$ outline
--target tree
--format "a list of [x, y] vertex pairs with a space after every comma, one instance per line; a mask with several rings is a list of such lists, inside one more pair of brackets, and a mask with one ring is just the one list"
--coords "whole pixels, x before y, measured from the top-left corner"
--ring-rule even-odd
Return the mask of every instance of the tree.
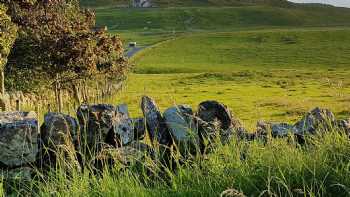
[[12, 79], [22, 79], [23, 83], [19, 84], [14, 80], [9, 80], [9, 85], [15, 88], [30, 90], [34, 90], [39, 87], [54, 88], [59, 108], [60, 110], [62, 103], [60, 96], [61, 89], [68, 87], [75, 86], [79, 81], [92, 80], [101, 75], [108, 77], [120, 78], [124, 76], [128, 67], [128, 63], [123, 55], [123, 51], [122, 44], [119, 37], [109, 35], [105, 29], [99, 29], [95, 27], [95, 14], [88, 10], [80, 10], [78, 0], [42, 0], [35, 2], [22, 2], [26, 0], [8, 1], [9, 12], [13, 20], [20, 28], [20, 34], [9, 57], [9, 62], [6, 68], [6, 73], [10, 75]]
[[17, 27], [12, 23], [10, 18], [6, 13], [7, 10], [3, 4], [0, 4], [0, 28], [1, 32], [0, 37], [0, 94], [3, 95], [5, 90], [4, 85], [4, 74], [3, 69], [7, 62], [7, 58], [9, 54], [16, 37]]

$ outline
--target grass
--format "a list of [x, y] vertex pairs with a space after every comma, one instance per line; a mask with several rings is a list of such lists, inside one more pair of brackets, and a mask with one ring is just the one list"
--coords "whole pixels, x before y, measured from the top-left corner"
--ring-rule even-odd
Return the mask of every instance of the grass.
[[[151, 179], [146, 183], [141, 180], [146, 176], [131, 169], [123, 170], [118, 164], [110, 170], [106, 170], [101, 176], [92, 174], [88, 171], [80, 172], [73, 170], [68, 177], [67, 172], [59, 168], [52, 174], [47, 175], [44, 182], [33, 181], [29, 187], [36, 189], [34, 194], [40, 196], [157, 196], [218, 196], [222, 191], [232, 188], [243, 192], [248, 196], [349, 196], [350, 183], [349, 154], [350, 142], [347, 136], [340, 134], [337, 129], [323, 136], [316, 136], [310, 139], [310, 144], [301, 148], [286, 139], [277, 139], [270, 141], [265, 145], [259, 142], [240, 142], [233, 140], [231, 144], [226, 146], [218, 146], [213, 154], [209, 154], [207, 159], [195, 158], [191, 163], [187, 163], [178, 169], [177, 173], [173, 174], [167, 184], [161, 179]], [[241, 160], [244, 154], [245, 159]]]
[[106, 100], [110, 103], [128, 103], [131, 113], [135, 116], [141, 115], [139, 104], [142, 95], [149, 95], [155, 98], [162, 110], [176, 104], [190, 104], [195, 110], [200, 102], [206, 100], [218, 100], [229, 106], [238, 118], [242, 120], [248, 128], [254, 128], [257, 121], [261, 119], [267, 120], [292, 122], [299, 118], [313, 107], [319, 106], [332, 109], [339, 118], [345, 118], [349, 116], [350, 86], [349, 71], [350, 33], [348, 29], [328, 29], [316, 29], [272, 30], [225, 33], [199, 33], [181, 36], [173, 40], [167, 41], [141, 51], [130, 60], [136, 65], [133, 74], [130, 74], [125, 89], [114, 97]]

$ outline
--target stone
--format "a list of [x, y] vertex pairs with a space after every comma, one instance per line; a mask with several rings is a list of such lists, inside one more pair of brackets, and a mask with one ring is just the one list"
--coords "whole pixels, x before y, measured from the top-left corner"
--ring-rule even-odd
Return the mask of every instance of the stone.
[[316, 134], [317, 130], [322, 130], [326, 131], [336, 124], [336, 120], [334, 115], [331, 111], [327, 109], [315, 108], [309, 112], [299, 121], [293, 126], [294, 133], [301, 135], [308, 134]]
[[77, 111], [77, 116], [80, 126], [80, 130], [81, 146], [85, 147], [85, 149], [90, 149], [90, 151], [97, 149], [102, 145], [100, 144], [109, 143], [115, 143], [116, 139], [114, 139], [114, 130], [117, 120], [118, 122], [116, 107], [107, 104], [89, 105], [84, 104], [79, 107]]
[[145, 136], [146, 131], [145, 120], [144, 118], [133, 118], [132, 121], [134, 129], [134, 140], [143, 140]]
[[127, 105], [123, 104], [116, 107], [116, 116], [117, 120], [115, 123], [114, 127], [115, 139], [117, 139], [117, 146], [124, 146], [131, 143], [134, 139], [134, 128], [132, 119], [129, 118], [128, 108]]
[[40, 138], [43, 144], [44, 145], [48, 147], [53, 148], [56, 146], [63, 145], [67, 145], [67, 143], [76, 144], [74, 143], [78, 144], [79, 138], [79, 124], [77, 120], [73, 117], [61, 113], [57, 113], [51, 112], [46, 114], [44, 118], [44, 122], [40, 129]]
[[235, 189], [228, 189], [224, 191], [220, 194], [220, 197], [246, 197], [246, 195], [245, 195], [241, 192]]
[[33, 179], [32, 180], [34, 173], [35, 175], [35, 171], [32, 167], [22, 166], [24, 167], [13, 168], [15, 169], [10, 169], [0, 170], [0, 178], [2, 178], [3, 184], [2, 189], [3, 187], [5, 196], [32, 196], [32, 191], [30, 186]]
[[342, 129], [350, 138], [350, 118], [347, 120], [338, 120], [337, 125], [339, 128], [340, 129]]
[[55, 113], [51, 112], [46, 114], [44, 118], [44, 122], [40, 129], [40, 140], [39, 142], [40, 152], [38, 156], [38, 164], [40, 167], [49, 166], [55, 166], [57, 163], [57, 157], [63, 156], [64, 160], [73, 163], [76, 161], [76, 156], [75, 151], [79, 144], [79, 125], [77, 120], [71, 116], [60, 113]]
[[201, 152], [204, 153], [216, 138], [220, 136], [221, 143], [225, 144], [230, 141], [232, 135], [234, 130], [231, 128], [237, 126], [232, 124], [235, 122], [233, 122], [230, 110], [224, 105], [216, 101], [206, 101], [199, 104], [197, 115], [198, 119], [197, 120], [199, 134], [200, 136]]
[[171, 134], [171, 135], [180, 151], [180, 153], [184, 154], [188, 151], [194, 154], [199, 150], [199, 139], [198, 130], [194, 121], [192, 108], [186, 105], [179, 105], [167, 109], [163, 114], [166, 124]]
[[1, 166], [5, 166], [10, 168], [17, 167], [27, 164], [35, 162], [38, 151], [38, 124], [37, 115], [33, 112], [5, 112], [0, 114], [0, 160]]
[[293, 126], [287, 123], [270, 123], [271, 131], [272, 138], [273, 137], [287, 137], [289, 134], [293, 134]]
[[232, 125], [232, 119], [231, 114], [228, 108], [224, 105], [216, 101], [205, 101], [200, 104], [198, 108], [197, 116], [202, 120], [209, 123], [214, 124], [217, 122], [219, 123], [220, 129], [224, 130], [229, 129]]
[[97, 159], [95, 163], [96, 168], [100, 170], [105, 166], [112, 167], [116, 165], [120, 165], [123, 167], [127, 167], [132, 165], [137, 164], [143, 163], [146, 159], [151, 159], [151, 160], [155, 159], [156, 155], [154, 149], [146, 144], [145, 144], [141, 142], [132, 142], [130, 145], [116, 148], [112, 147], [106, 147], [101, 150], [97, 157]]
[[170, 133], [167, 128], [165, 121], [160, 112], [154, 100], [149, 97], [143, 95], [141, 103], [141, 108], [146, 121], [146, 126], [152, 143], [157, 142], [162, 145], [169, 146], [172, 144], [172, 141]]

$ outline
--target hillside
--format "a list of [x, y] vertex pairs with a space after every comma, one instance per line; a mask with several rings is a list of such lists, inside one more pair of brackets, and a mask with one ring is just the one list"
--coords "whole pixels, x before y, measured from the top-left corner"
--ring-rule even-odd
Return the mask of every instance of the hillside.
[[[157, 7], [183, 6], [233, 6], [256, 5], [262, 5], [283, 6], [294, 5], [294, 3], [289, 2], [286, 0], [177, 0], [173, 1], [165, 0], [152, 0], [152, 4]], [[130, 5], [132, 1], [133, 0], [80, 0], [81, 5], [83, 6], [94, 7], [98, 7], [102, 6], [104, 7], [109, 6], [113, 6]]]
[[119, 8], [102, 8], [96, 9], [97, 21], [98, 25], [103, 26], [108, 26], [109, 30], [126, 31], [124, 30], [133, 31], [154, 32], [165, 31], [192, 31], [207, 30], [223, 31], [238, 30], [239, 28], [276, 27], [284, 27], [329, 26], [346, 26], [350, 25], [350, 9], [331, 7], [322, 7], [304, 6], [279, 8], [268, 6], [244, 6], [242, 7], [183, 7], [163, 8], [141, 9]]

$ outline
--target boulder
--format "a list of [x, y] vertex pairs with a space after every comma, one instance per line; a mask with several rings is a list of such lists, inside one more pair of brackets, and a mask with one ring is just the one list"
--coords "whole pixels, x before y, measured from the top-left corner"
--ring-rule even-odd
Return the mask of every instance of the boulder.
[[167, 109], [163, 114], [166, 124], [171, 134], [171, 135], [180, 151], [180, 153], [184, 154], [188, 151], [191, 153], [196, 153], [199, 147], [199, 139], [198, 130], [194, 121], [192, 108], [186, 105], [179, 105]]
[[231, 128], [237, 126], [232, 124], [234, 123], [229, 109], [224, 105], [216, 101], [206, 101], [199, 104], [197, 115], [198, 119], [197, 118], [198, 129], [200, 137], [201, 151], [203, 154], [204, 149], [210, 145], [215, 138], [220, 137], [221, 143], [225, 143], [229, 142], [233, 133], [234, 129], [235, 128]]
[[326, 131], [336, 124], [336, 120], [334, 115], [331, 111], [327, 109], [315, 108], [309, 112], [299, 121], [295, 124], [293, 128], [294, 132], [295, 133], [299, 135], [310, 134], [316, 134], [317, 130], [322, 130]]
[[57, 157], [64, 156], [64, 160], [72, 162], [76, 161], [75, 147], [77, 147], [79, 143], [79, 125], [76, 119], [68, 115], [60, 113], [55, 113], [51, 112], [46, 114], [44, 118], [44, 122], [40, 129], [40, 138], [39, 142], [40, 152], [38, 156], [39, 167], [48, 166], [55, 166], [57, 159]]
[[225, 130], [229, 129], [232, 125], [232, 119], [230, 111], [226, 106], [216, 101], [205, 101], [200, 104], [198, 108], [197, 116], [202, 120], [208, 123], [214, 124], [218, 124], [219, 128], [223, 130]]
[[114, 138], [114, 131], [117, 120], [118, 121], [116, 108], [114, 106], [105, 104], [91, 105], [86, 105], [84, 104], [79, 107], [77, 111], [77, 116], [80, 126], [80, 130], [81, 146], [82, 146], [91, 150], [98, 148], [104, 143], [113, 143], [117, 140]]
[[3, 167], [7, 167], [12, 168], [22, 166], [22, 165], [35, 162], [38, 151], [38, 126], [37, 115], [33, 112], [5, 112], [0, 114], [0, 162]]
[[146, 121], [146, 125], [152, 144], [156, 141], [160, 144], [162, 145], [169, 146], [172, 144], [172, 141], [170, 133], [167, 128], [165, 121], [160, 112], [154, 100], [149, 97], [143, 95], [141, 103], [141, 108]]

